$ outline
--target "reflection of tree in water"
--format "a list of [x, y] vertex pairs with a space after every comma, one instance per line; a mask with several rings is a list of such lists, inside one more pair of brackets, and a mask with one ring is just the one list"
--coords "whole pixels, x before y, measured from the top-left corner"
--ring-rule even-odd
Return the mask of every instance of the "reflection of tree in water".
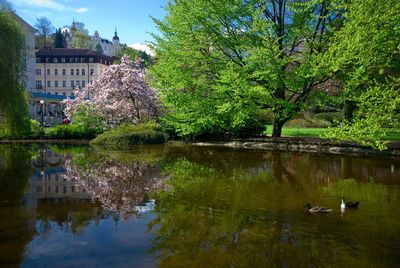
[[[397, 220], [390, 221], [382, 220], [378, 223], [385, 230], [373, 228], [377, 224], [376, 219], [366, 218], [360, 213], [347, 218], [342, 223], [340, 216], [336, 214], [326, 216], [308, 215], [302, 208], [304, 194], [319, 196], [319, 185], [309, 185], [313, 180], [297, 171], [294, 167], [302, 167], [304, 159], [300, 156], [289, 156], [289, 160], [282, 155], [266, 153], [264, 160], [260, 160], [260, 154], [255, 154], [259, 158], [239, 161], [229, 156], [229, 152], [225, 155], [214, 152], [213, 158], [208, 162], [197, 159], [192, 155], [178, 158], [166, 165], [165, 170], [171, 177], [169, 181], [173, 190], [159, 192], [157, 196], [158, 205], [155, 209], [156, 217], [150, 226], [150, 230], [155, 233], [152, 251], [158, 254], [160, 267], [302, 267], [355, 266], [393, 265], [399, 258], [395, 256], [393, 248], [387, 247], [376, 248], [376, 244], [370, 242], [370, 237], [378, 241], [382, 238], [396, 246], [398, 242]], [[383, 220], [385, 215], [396, 217], [396, 212], [386, 212], [376, 212]], [[359, 221], [363, 222], [364, 227], [360, 227]]]
[[17, 267], [21, 262], [24, 256], [24, 247], [34, 236], [36, 232], [29, 215], [26, 211], [21, 210], [20, 205], [28, 184], [28, 178], [31, 172], [30, 160], [32, 151], [29, 147], [8, 145], [0, 144], [0, 234], [0, 267]]
[[85, 190], [93, 201], [99, 202], [104, 209], [111, 211], [117, 211], [121, 212], [124, 219], [133, 214], [137, 215], [140, 211], [139, 205], [147, 200], [149, 192], [163, 187], [163, 178], [160, 177], [159, 167], [155, 164], [140, 162], [123, 163], [117, 160], [103, 156], [92, 158], [90, 161], [82, 164], [78, 163], [84, 159], [67, 159], [65, 164], [66, 170], [65, 178], [74, 181], [77, 187]]

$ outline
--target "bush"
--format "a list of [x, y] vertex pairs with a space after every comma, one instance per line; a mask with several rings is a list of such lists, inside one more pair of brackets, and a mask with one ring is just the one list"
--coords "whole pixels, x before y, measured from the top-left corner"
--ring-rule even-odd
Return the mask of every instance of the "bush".
[[115, 129], [110, 131], [107, 131], [100, 135], [98, 137], [91, 141], [91, 144], [108, 145], [126, 145], [149, 144], [161, 144], [166, 142], [167, 138], [166, 133], [162, 130], [160, 126], [153, 122], [149, 122], [151, 123], [134, 125], [128, 124], [123, 124], [119, 126]]
[[69, 125], [57, 125], [51, 128], [47, 129], [46, 130], [45, 132], [46, 138], [51, 139], [85, 139], [90, 140], [96, 137], [97, 135], [101, 133], [101, 131], [97, 129], [93, 128], [86, 128], [79, 125], [71, 124]]
[[36, 139], [41, 137], [45, 135], [43, 128], [44, 127], [41, 127], [39, 122], [35, 120], [31, 119], [30, 122], [30, 132], [28, 136], [28, 138], [31, 138]]

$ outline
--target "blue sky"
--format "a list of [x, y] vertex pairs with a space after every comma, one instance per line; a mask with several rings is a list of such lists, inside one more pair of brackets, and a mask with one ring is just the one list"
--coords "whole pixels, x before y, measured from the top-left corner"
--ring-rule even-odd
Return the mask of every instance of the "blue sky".
[[114, 34], [115, 27], [117, 27], [118, 34], [121, 42], [130, 45], [137, 43], [144, 43], [152, 40], [148, 32], [157, 32], [154, 24], [150, 17], [163, 18], [166, 13], [164, 8], [169, 0], [8, 0], [13, 6], [19, 16], [32, 25], [34, 25], [37, 17], [43, 16], [48, 18], [56, 28], [72, 24], [73, 17], [77, 21], [83, 22], [91, 35], [97, 30], [101, 37], [111, 40]]

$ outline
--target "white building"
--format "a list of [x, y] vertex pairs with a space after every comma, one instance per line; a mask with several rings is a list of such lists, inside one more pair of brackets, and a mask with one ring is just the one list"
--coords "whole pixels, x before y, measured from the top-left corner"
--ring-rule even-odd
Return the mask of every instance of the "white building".
[[[89, 36], [92, 44], [91, 45], [90, 49], [97, 52], [97, 46], [100, 46], [102, 50], [104, 55], [109, 56], [118, 56], [122, 49], [119, 38], [117, 34], [117, 30], [115, 30], [115, 32], [114, 36], [111, 41], [100, 36], [97, 30], [94, 34], [93, 36]], [[67, 40], [67, 48], [74, 48], [73, 46], [74, 34], [77, 30], [74, 20], [70, 29], [66, 28], [62, 30]]]
[[[91, 83], [99, 77], [105, 69], [109, 67], [113, 62], [114, 58], [99, 54], [88, 49], [49, 48], [45, 48], [36, 52], [35, 78], [35, 92], [31, 92], [30, 96], [29, 111], [33, 118], [42, 122], [42, 113], [44, 122], [52, 125], [61, 123], [63, 119], [63, 112], [64, 106], [62, 101], [68, 97], [73, 98], [73, 91], [77, 88], [82, 88]], [[44, 104], [40, 104], [40, 100], [44, 100]]]

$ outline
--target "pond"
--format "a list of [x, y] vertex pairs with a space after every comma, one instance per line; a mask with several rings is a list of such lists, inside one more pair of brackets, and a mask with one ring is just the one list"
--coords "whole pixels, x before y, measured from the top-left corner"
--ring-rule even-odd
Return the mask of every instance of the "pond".
[[[169, 144], [171, 145], [138, 147], [127, 150], [106, 149], [81, 146], [31, 145], [0, 145], [0, 267], [329, 267], [396, 267], [400, 261], [400, 159], [380, 157], [373, 158], [227, 149]], [[333, 208], [331, 213], [324, 215], [313, 215], [302, 207], [307, 203]], [[359, 208], [340, 211], [341, 197], [361, 202]]]

